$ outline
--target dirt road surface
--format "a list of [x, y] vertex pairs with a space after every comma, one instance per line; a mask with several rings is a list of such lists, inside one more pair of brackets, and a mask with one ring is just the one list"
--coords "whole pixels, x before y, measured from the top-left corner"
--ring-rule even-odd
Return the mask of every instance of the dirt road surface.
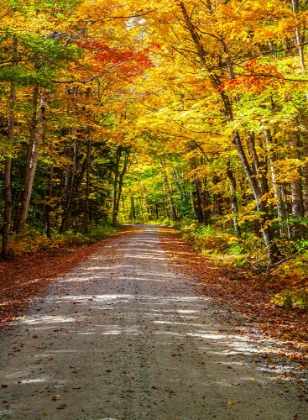
[[143, 419], [168, 420], [206, 420], [210, 419], [229, 420], [308, 420], [308, 405], [303, 396], [299, 398], [291, 383], [277, 381], [277, 373], [264, 364], [260, 347], [252, 343], [244, 336], [238, 336], [224, 323], [219, 324], [215, 315], [217, 309], [210, 300], [201, 296], [195, 281], [182, 275], [161, 246], [159, 227], [140, 226], [130, 228], [106, 241], [98, 252], [52, 285], [46, 298], [36, 301], [21, 318], [0, 333], [1, 370], [0, 375], [0, 419], [35, 420], [43, 419], [62, 420], [139, 420]]

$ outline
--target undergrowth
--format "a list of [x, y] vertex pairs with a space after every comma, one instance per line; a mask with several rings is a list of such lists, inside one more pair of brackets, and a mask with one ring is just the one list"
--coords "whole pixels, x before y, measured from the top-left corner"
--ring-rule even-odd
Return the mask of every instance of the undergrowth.
[[213, 263], [224, 267], [231, 272], [236, 271], [238, 276], [242, 276], [248, 279], [258, 280], [263, 287], [277, 287], [279, 290], [272, 299], [271, 304], [280, 306], [287, 310], [291, 310], [298, 307], [304, 309], [308, 309], [308, 249], [304, 248], [306, 244], [297, 244], [297, 248], [301, 251], [290, 254], [274, 267], [268, 267], [266, 250], [264, 246], [261, 238], [250, 232], [244, 232], [241, 238], [237, 238], [233, 232], [222, 230], [215, 226], [209, 226], [201, 225], [194, 221], [189, 220], [178, 222], [171, 222], [168, 220], [163, 220], [160, 224], [172, 226], [180, 230], [183, 239], [204, 256], [210, 258]]
[[27, 229], [19, 234], [12, 235], [10, 246], [10, 257], [20, 256], [24, 256], [38, 252], [43, 251], [62, 248], [78, 247], [82, 245], [94, 243], [103, 239], [116, 232], [119, 228], [98, 226], [87, 233], [74, 232], [70, 230], [62, 234], [55, 233], [49, 238], [34, 229]]

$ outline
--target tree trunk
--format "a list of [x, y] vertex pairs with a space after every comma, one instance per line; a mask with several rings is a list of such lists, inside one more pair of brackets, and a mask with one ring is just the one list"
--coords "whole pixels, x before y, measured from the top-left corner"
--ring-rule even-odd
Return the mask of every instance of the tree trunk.
[[[210, 210], [209, 210], [211, 203], [208, 195], [204, 188], [203, 183], [195, 174], [193, 177], [193, 181], [195, 185], [196, 191], [193, 195], [194, 212], [197, 218], [199, 223], [209, 224], [210, 220]], [[197, 166], [196, 158], [190, 158], [190, 166], [192, 170], [196, 170]]]
[[112, 217], [112, 225], [114, 226], [116, 223], [117, 218], [118, 214], [117, 199], [117, 190], [119, 173], [120, 159], [121, 159], [122, 151], [121, 147], [118, 147], [118, 148], [116, 152], [116, 163], [114, 173], [114, 177], [113, 196]]
[[45, 197], [45, 230], [47, 238], [51, 238], [51, 226], [50, 215], [52, 208], [51, 203], [53, 191], [52, 192], [53, 180], [53, 175], [54, 171], [53, 167], [49, 167], [49, 174], [48, 187], [48, 191]]
[[[12, 221], [12, 182], [11, 175], [12, 163], [12, 159], [9, 155], [5, 158], [4, 173], [4, 181], [3, 189], [4, 209], [3, 219], [2, 236], [2, 248], [1, 255], [3, 258], [7, 258], [9, 254], [10, 236], [10, 232]], [[13, 82], [11, 84], [9, 101], [8, 130], [8, 142], [11, 147], [14, 139], [15, 123], [15, 115], [16, 93], [16, 88]], [[12, 67], [16, 67], [18, 63], [17, 53], [18, 41], [16, 37], [14, 37], [13, 42], [13, 56]]]
[[[236, 130], [233, 131], [233, 140], [243, 167], [253, 192], [256, 203], [257, 210], [260, 214], [260, 220], [263, 238], [267, 250], [268, 260], [270, 264], [276, 261], [279, 253], [276, 245], [274, 241], [274, 231], [271, 224], [272, 215], [268, 213], [268, 209], [263, 200], [263, 192], [260, 184], [254, 173], [253, 169], [251, 168], [244, 149], [239, 132]], [[186, 9], [185, 4], [181, 1], [179, 4], [187, 29], [195, 46], [200, 62], [208, 72], [210, 81], [216, 92], [221, 85], [221, 80], [218, 74], [213, 72], [211, 69], [212, 63], [207, 62], [207, 54], [203, 43], [199, 34], [191, 20], [189, 13]], [[218, 90], [223, 103], [224, 111], [227, 121], [232, 122], [233, 120], [233, 113], [232, 104], [228, 96], [228, 94], [221, 89]], [[226, 45], [221, 37], [217, 37], [221, 43], [223, 52], [227, 57], [228, 55], [227, 66], [230, 80], [233, 78], [233, 73], [232, 63]], [[209, 8], [209, 13], [212, 13], [211, 8]]]
[[[4, 202], [4, 213], [3, 218], [2, 241], [2, 250], [1, 255], [3, 258], [7, 258], [9, 254], [9, 238], [12, 219], [12, 182], [11, 177], [12, 157], [5, 157], [4, 178], [3, 194]], [[8, 138], [9, 144], [12, 144], [14, 139], [15, 114], [14, 107], [16, 100], [16, 89], [13, 83], [11, 84], [10, 99], [10, 106], [8, 124]]]
[[306, 129], [303, 133], [303, 140], [302, 138], [303, 144], [303, 157], [305, 161], [305, 163], [303, 167], [303, 182], [304, 202], [304, 214], [307, 219], [308, 217], [308, 132]]
[[[222, 205], [222, 197], [221, 193], [218, 193], [214, 192], [213, 197], [213, 212], [215, 216], [221, 216], [223, 212]], [[220, 181], [219, 177], [216, 175], [214, 175], [213, 180], [213, 184], [216, 186]]]
[[72, 205], [75, 196], [77, 196], [79, 187], [82, 182], [85, 172], [86, 174], [87, 162], [87, 156], [84, 160], [80, 171], [78, 175], [78, 162], [79, 148], [80, 144], [77, 138], [74, 145], [73, 163], [71, 171], [71, 176], [68, 181], [66, 187], [66, 198], [64, 206], [64, 212], [62, 217], [62, 221], [60, 229], [60, 233], [64, 233], [68, 229], [71, 216]]
[[264, 134], [265, 142], [267, 146], [267, 151], [269, 154], [269, 167], [272, 184], [273, 194], [276, 202], [275, 206], [277, 211], [277, 214], [280, 219], [279, 225], [280, 233], [281, 238], [285, 235], [283, 223], [285, 219], [286, 214], [283, 210], [281, 192], [281, 190], [278, 185], [276, 179], [276, 173], [274, 163], [276, 160], [274, 152], [273, 141], [271, 133], [269, 129], [265, 129]]
[[37, 85], [34, 89], [33, 98], [33, 112], [30, 133], [30, 140], [28, 148], [27, 164], [25, 174], [24, 190], [20, 216], [17, 226], [17, 231], [19, 232], [23, 230], [26, 224], [34, 180], [38, 161], [40, 145], [43, 137], [45, 125], [47, 101], [48, 96], [46, 90], [42, 89], [40, 104], [40, 108], [38, 118], [36, 118], [38, 95], [39, 89]]
[[[299, 223], [299, 219], [303, 218], [303, 198], [301, 184], [301, 175], [298, 170], [298, 177], [292, 181], [290, 185], [291, 189], [291, 196], [292, 216], [295, 220], [293, 224], [293, 230], [292, 228], [294, 238], [299, 239], [303, 238], [303, 226]], [[289, 136], [289, 142], [291, 150], [290, 154], [291, 158], [296, 159], [300, 159], [298, 148], [299, 147], [298, 140], [298, 136], [297, 132], [291, 132]]]
[[250, 184], [255, 199], [257, 210], [260, 215], [260, 224], [263, 238], [267, 251], [269, 263], [273, 263], [277, 261], [279, 254], [278, 249], [274, 241], [274, 232], [271, 225], [271, 220], [272, 218], [268, 211], [267, 207], [262, 198], [262, 194], [259, 183], [253, 172], [252, 168], [250, 166], [245, 152], [243, 147], [239, 133], [235, 130], [233, 133], [233, 138], [241, 161], [248, 180]]
[[83, 229], [85, 233], [87, 233], [89, 229], [90, 209], [89, 203], [90, 189], [90, 179], [91, 159], [91, 141], [89, 141], [87, 147], [87, 152], [86, 173], [86, 179], [85, 198], [84, 219], [84, 225]]
[[177, 214], [173, 199], [171, 186], [170, 185], [166, 170], [164, 169], [164, 165], [162, 161], [161, 160], [161, 165], [163, 169], [163, 174], [165, 182], [166, 187], [167, 189], [168, 199], [171, 211], [171, 217], [173, 221], [176, 221], [177, 219]]
[[[300, 61], [300, 66], [303, 73], [305, 73], [305, 64], [304, 45], [304, 37], [303, 33], [301, 34], [300, 28], [298, 25], [295, 29], [295, 44], [298, 48], [298, 52]], [[292, 6], [292, 10], [295, 14], [299, 11], [299, 1], [297, 0], [291, 0]]]
[[132, 220], [136, 220], [136, 214], [134, 198], [131, 194], [130, 199], [130, 219]]
[[241, 238], [241, 230], [238, 223], [238, 210], [237, 189], [236, 180], [235, 178], [232, 170], [229, 163], [227, 170], [227, 175], [229, 179], [230, 183], [230, 197], [231, 209], [233, 216], [233, 224], [235, 233], [237, 237], [237, 238]]
[[117, 222], [121, 196], [122, 194], [123, 183], [125, 174], [126, 174], [129, 162], [129, 150], [125, 152], [124, 156], [124, 160], [122, 169], [120, 172], [120, 166], [122, 154], [124, 150], [121, 146], [119, 146], [116, 153], [116, 163], [114, 183], [113, 196], [113, 200], [112, 221], [112, 225], [115, 226]]
[[195, 218], [197, 219], [200, 224], [204, 223], [204, 216], [203, 214], [201, 200], [198, 188], [195, 182], [196, 191], [192, 191], [192, 195], [194, 214]]
[[266, 162], [260, 161], [257, 152], [255, 142], [255, 133], [250, 132], [246, 134], [246, 138], [247, 148], [251, 158], [252, 162], [251, 167], [252, 171], [258, 182], [260, 191], [262, 195], [267, 194], [268, 192], [268, 184], [266, 176], [267, 169], [266, 166]]

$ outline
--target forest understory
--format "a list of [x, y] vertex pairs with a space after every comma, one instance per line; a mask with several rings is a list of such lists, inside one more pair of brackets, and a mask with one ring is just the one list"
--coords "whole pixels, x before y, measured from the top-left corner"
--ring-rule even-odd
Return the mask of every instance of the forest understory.
[[[221, 314], [228, 319], [228, 325], [248, 335], [262, 346], [265, 341], [273, 339], [281, 342], [281, 351], [272, 356], [290, 359], [298, 364], [299, 372], [308, 364], [308, 308], [294, 306], [290, 311], [272, 302], [274, 297], [288, 286], [288, 279], [277, 276], [267, 277], [242, 269], [232, 269], [214, 262], [210, 257], [206, 257], [192, 248], [189, 244], [185, 243], [177, 230], [167, 227], [161, 229], [163, 233], [163, 247], [179, 271], [195, 279], [204, 296], [209, 296], [217, 305], [217, 315]], [[0, 327], [8, 327], [13, 318], [19, 316], [33, 300], [44, 295], [51, 283], [86, 259], [97, 250], [109, 239], [93, 244], [36, 252], [26, 257], [15, 257], [10, 260], [0, 260]], [[301, 278], [302, 285], [307, 282], [306, 278]], [[127, 226], [120, 231], [131, 229]], [[270, 357], [268, 352], [266, 358]]]

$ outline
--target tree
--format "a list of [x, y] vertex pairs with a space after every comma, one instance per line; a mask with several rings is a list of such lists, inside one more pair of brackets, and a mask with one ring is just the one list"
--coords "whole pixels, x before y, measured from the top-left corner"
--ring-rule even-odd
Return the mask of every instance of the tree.
[[[92, 224], [110, 218], [111, 222], [128, 217], [147, 220], [163, 217], [179, 218], [194, 217], [202, 224], [215, 224], [233, 229], [239, 239], [246, 228], [262, 237], [271, 264], [307, 234], [305, 225], [308, 205], [307, 122], [305, 26], [308, 12], [305, 1], [274, 1], [264, 4], [254, 0], [206, 1], [187, 0], [173, 3], [165, 0], [136, 3], [130, 0], [124, 2], [100, 0], [94, 2], [74, 1], [53, 3], [34, 0], [30, 2], [4, 2], [4, 14], [0, 20], [0, 70], [1, 94], [12, 106], [0, 105], [0, 121], [9, 121], [8, 108], [14, 116], [14, 135], [3, 130], [6, 181], [8, 219], [10, 204], [8, 174], [12, 172], [13, 182], [12, 225], [21, 231], [27, 223], [51, 235], [53, 231], [89, 230]], [[13, 37], [18, 40], [14, 59]], [[14, 153], [9, 154], [11, 142], [15, 145]], [[13, 171], [10, 170], [10, 158], [14, 159]]]

